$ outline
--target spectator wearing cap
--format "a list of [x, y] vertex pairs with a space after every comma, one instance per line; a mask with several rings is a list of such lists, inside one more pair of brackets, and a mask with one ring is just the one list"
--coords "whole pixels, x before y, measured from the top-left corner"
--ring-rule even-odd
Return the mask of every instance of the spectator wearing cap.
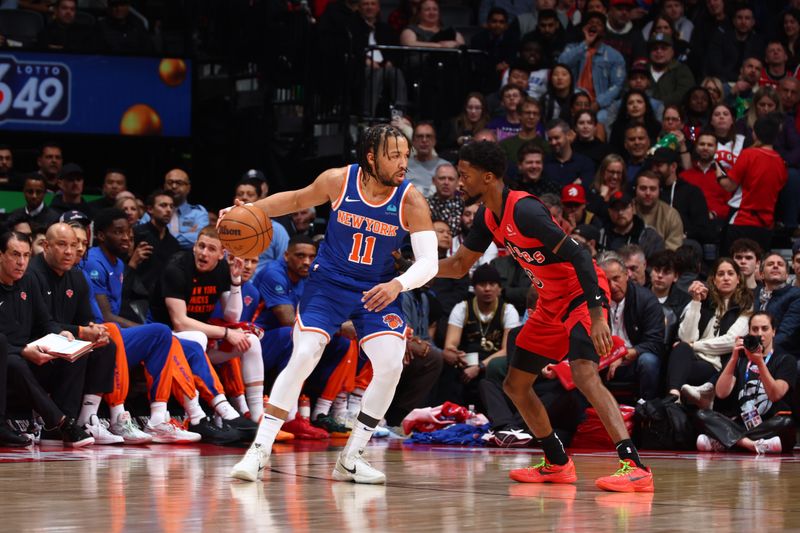
[[89, 202], [89, 214], [93, 215], [103, 209], [107, 208], [114, 207], [116, 202], [117, 196], [120, 192], [127, 190], [127, 180], [125, 172], [120, 169], [113, 168], [106, 170], [101, 191], [102, 195], [99, 199]]
[[606, 251], [615, 251], [628, 244], [638, 244], [648, 257], [653, 253], [665, 248], [664, 240], [656, 230], [644, 222], [635, 212], [632, 197], [627, 193], [619, 191], [612, 195], [608, 202], [608, 220], [603, 229], [599, 243], [599, 247]]
[[266, 198], [268, 191], [268, 182], [265, 175], [262, 171], [255, 169], [249, 169], [241, 176], [240, 182], [248, 181], [254, 185], [259, 192], [259, 199]]
[[611, 0], [608, 5], [608, 9], [606, 27], [606, 34], [604, 38], [604, 42], [615, 49], [621, 54], [623, 58], [633, 58], [633, 49], [636, 36], [634, 29], [634, 25], [631, 20], [631, 11], [638, 6], [634, 0]]
[[50, 204], [51, 208], [60, 214], [69, 211], [76, 210], [85, 213], [91, 212], [91, 207], [82, 196], [84, 188], [84, 171], [80, 166], [74, 163], [69, 163], [63, 166], [58, 182], [60, 194], [55, 195]]
[[714, 232], [714, 228], [709, 222], [711, 218], [703, 191], [696, 186], [678, 177], [679, 154], [668, 148], [658, 148], [651, 159], [650, 168], [660, 181], [661, 185], [660, 194], [660, 199], [679, 213], [682, 221], [686, 238], [702, 244], [717, 242], [719, 235]]
[[753, 8], [745, 3], [734, 6], [732, 18], [733, 31], [718, 32], [711, 38], [706, 51], [707, 56], [704, 75], [715, 76], [719, 78], [724, 82], [734, 82], [737, 78], [739, 68], [745, 58], [752, 57], [762, 58], [765, 45], [763, 37], [755, 31], [755, 20]]
[[676, 60], [672, 36], [661, 33], [652, 34], [648, 42], [648, 56], [650, 67], [650, 74], [652, 81], [652, 96], [667, 105], [675, 105], [680, 104], [688, 90], [695, 85], [695, 80], [690, 68]]
[[622, 338], [629, 351], [624, 357], [610, 364], [608, 368], [607, 379], [611, 381], [627, 381], [634, 379], [638, 385], [640, 398], [647, 400], [656, 398], [659, 394], [665, 324], [660, 304], [652, 292], [630, 280], [624, 262], [620, 256], [612, 252], [605, 252], [599, 257], [597, 262], [608, 278], [611, 296], [609, 318], [612, 335]]
[[559, 62], [568, 66], [572, 72], [576, 88], [584, 89], [592, 99], [592, 107], [597, 113], [598, 121], [608, 127], [613, 121], [613, 105], [620, 95], [624, 84], [626, 73], [626, 66], [624, 58], [617, 50], [603, 42], [606, 29], [606, 17], [600, 13], [588, 13], [582, 29], [584, 37], [582, 42], [568, 45], [559, 58]]
[[[189, 176], [184, 170], [175, 168], [165, 174], [163, 189], [172, 193], [175, 207], [172, 213], [172, 217], [168, 226], [170, 232], [178, 241], [182, 250], [191, 249], [196, 241], [200, 230], [210, 224], [207, 210], [201, 205], [188, 203], [188, 196], [191, 190], [191, 182]], [[145, 223], [150, 220], [150, 216], [146, 214], [141, 218], [140, 223]]]
[[568, 220], [573, 228], [583, 224], [597, 224], [596, 218], [595, 214], [587, 210], [587, 205], [585, 188], [578, 184], [571, 184], [562, 188], [560, 195], [561, 202], [563, 206], [563, 217]]
[[11, 212], [11, 214], [22, 213], [28, 215], [34, 223], [45, 228], [54, 222], [58, 222], [58, 211], [47, 206], [44, 201], [47, 191], [47, 186], [42, 176], [38, 174], [32, 174], [26, 178], [22, 186], [22, 195], [25, 199], [25, 205]]
[[511, 188], [527, 192], [536, 196], [541, 196], [548, 193], [558, 194], [559, 188], [557, 184], [543, 176], [545, 152], [537, 144], [531, 143], [522, 144], [522, 146], [517, 153], [517, 164], [519, 168], [516, 181]]
[[506, 348], [508, 331], [520, 325], [519, 314], [513, 305], [505, 302], [501, 297], [502, 288], [500, 275], [492, 265], [482, 265], [475, 270], [472, 279], [475, 295], [455, 305], [449, 316], [443, 354], [445, 365], [440, 378], [437, 403], [449, 400], [464, 405], [481, 404], [478, 392], [478, 383], [485, 373], [486, 364], [494, 359], [506, 356]]
[[667, 249], [675, 250], [684, 243], [684, 229], [679, 212], [659, 199], [660, 179], [653, 171], [643, 171], [635, 179], [635, 200], [634, 205], [636, 214], [649, 226], [653, 227], [664, 240], [664, 244]]
[[650, 69], [646, 59], [638, 59], [633, 62], [628, 75], [628, 89], [643, 91], [647, 96], [656, 119], [660, 121], [663, 116], [665, 107], [664, 103], [660, 100], [652, 96], [652, 90], [653, 80], [650, 75]]
[[594, 164], [591, 159], [574, 151], [571, 146], [574, 139], [574, 133], [568, 123], [561, 119], [554, 119], [547, 124], [546, 131], [550, 152], [544, 160], [543, 176], [561, 187], [573, 183], [587, 184], [591, 183], [594, 177]]
[[601, 231], [598, 227], [588, 224], [582, 224], [575, 227], [571, 234], [571, 237], [589, 250], [594, 259], [598, 253], [598, 242], [600, 241]]
[[450, 163], [443, 163], [436, 169], [433, 179], [434, 193], [427, 199], [432, 218], [443, 220], [450, 226], [452, 236], [459, 236], [461, 228], [461, 218], [464, 208], [464, 199], [458, 192], [459, 179], [457, 169]]
[[130, 10], [131, 0], [108, 0], [108, 15], [98, 22], [97, 28], [101, 50], [107, 52], [121, 54], [151, 54], [155, 52], [155, 46], [144, 25]]

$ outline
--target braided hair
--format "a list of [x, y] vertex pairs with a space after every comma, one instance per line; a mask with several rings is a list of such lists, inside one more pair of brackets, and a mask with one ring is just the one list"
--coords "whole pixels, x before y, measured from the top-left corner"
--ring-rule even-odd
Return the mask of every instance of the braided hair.
[[[378, 160], [379, 149], [382, 150], [384, 154], [388, 154], [388, 142], [390, 138], [399, 139], [405, 139], [404, 134], [397, 128], [388, 124], [378, 124], [367, 129], [363, 132], [357, 144], [356, 153], [358, 163], [363, 173], [364, 178], [370, 176], [377, 179], [379, 175]], [[374, 169], [370, 166], [367, 155], [371, 151], [374, 155]]]

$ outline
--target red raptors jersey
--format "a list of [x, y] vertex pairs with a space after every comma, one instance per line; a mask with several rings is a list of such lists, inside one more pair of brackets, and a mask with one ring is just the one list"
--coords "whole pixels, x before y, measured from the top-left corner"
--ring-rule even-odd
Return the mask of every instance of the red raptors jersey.
[[[539, 301], [536, 305], [551, 308], [570, 306], [576, 298], [583, 295], [583, 290], [580, 284], [573, 265], [553, 252], [537, 238], [524, 235], [514, 221], [515, 206], [519, 200], [529, 197], [539, 200], [534, 196], [522, 191], [509, 191], [499, 225], [490, 210], [485, 209], [485, 223], [497, 242], [503, 244], [526, 272], [539, 294]], [[607, 292], [607, 283], [604, 272], [595, 265], [595, 269], [599, 282], [598, 293], [585, 297], [603, 300], [603, 292]], [[557, 222], [551, 217], [552, 224], [558, 226]]]

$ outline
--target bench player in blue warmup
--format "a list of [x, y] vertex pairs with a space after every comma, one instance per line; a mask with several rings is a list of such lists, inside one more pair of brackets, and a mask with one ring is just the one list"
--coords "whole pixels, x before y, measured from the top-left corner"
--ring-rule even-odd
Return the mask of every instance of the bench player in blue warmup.
[[[385, 483], [385, 475], [370, 465], [363, 457], [363, 450], [391, 402], [402, 371], [405, 348], [405, 321], [397, 297], [401, 292], [421, 286], [437, 274], [437, 242], [427, 203], [422, 194], [405, 180], [409, 155], [408, 141], [400, 131], [388, 125], [378, 125], [368, 129], [358, 143], [358, 164], [325, 171], [309, 186], [299, 190], [275, 194], [254, 203], [272, 217], [331, 202], [331, 212], [329, 224], [298, 307], [293, 333], [294, 348], [291, 359], [274, 384], [255, 441], [231, 473], [231, 477], [254, 482], [267, 463], [274, 439], [297, 400], [303, 383], [317, 364], [327, 343], [345, 320], [352, 319], [362, 348], [372, 362], [374, 376], [363, 397], [362, 407], [351, 435], [334, 468], [333, 480], [363, 483]], [[416, 261], [405, 273], [396, 277], [392, 252], [398, 249], [409, 232]]]

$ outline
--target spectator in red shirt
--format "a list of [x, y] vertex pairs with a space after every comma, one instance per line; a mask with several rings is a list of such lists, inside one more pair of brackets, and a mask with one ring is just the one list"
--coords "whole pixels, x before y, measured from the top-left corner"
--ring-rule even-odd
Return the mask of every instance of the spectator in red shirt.
[[699, 135], [694, 148], [693, 164], [691, 168], [682, 172], [680, 176], [683, 180], [696, 186], [702, 190], [706, 200], [711, 218], [721, 225], [727, 221], [730, 209], [728, 203], [732, 194], [722, 188], [716, 180], [716, 169], [715, 160], [717, 145], [716, 136], [711, 132], [705, 131]]
[[780, 117], [771, 114], [757, 119], [753, 127], [754, 146], [743, 150], [735, 164], [726, 175], [719, 167], [717, 173], [717, 181], [727, 192], [736, 192], [729, 203], [733, 211], [723, 239], [722, 252], [726, 254], [731, 243], [738, 238], [749, 238], [755, 241], [764, 249], [770, 249], [773, 232], [774, 216], [778, 195], [787, 182], [788, 176], [786, 165], [782, 157], [774, 150], [773, 146], [780, 132], [782, 121]]

